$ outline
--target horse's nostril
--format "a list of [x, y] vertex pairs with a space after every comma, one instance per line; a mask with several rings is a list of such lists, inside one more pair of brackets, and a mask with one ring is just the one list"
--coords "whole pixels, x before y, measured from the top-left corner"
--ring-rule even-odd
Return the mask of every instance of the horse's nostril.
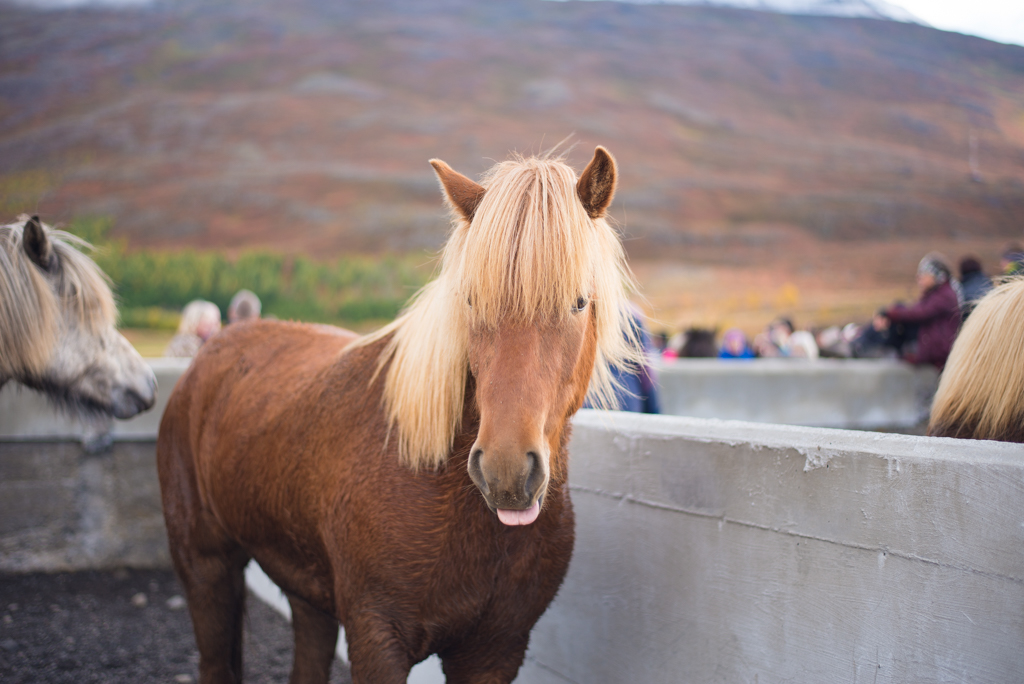
[[489, 491], [488, 485], [483, 475], [481, 464], [483, 453], [482, 449], [476, 448], [471, 451], [467, 466], [470, 477], [482, 492], [486, 495]]
[[543, 485], [544, 477], [544, 471], [540, 456], [536, 451], [528, 451], [527, 458], [529, 462], [529, 469], [525, 485], [525, 493], [528, 501], [532, 500], [537, 490]]

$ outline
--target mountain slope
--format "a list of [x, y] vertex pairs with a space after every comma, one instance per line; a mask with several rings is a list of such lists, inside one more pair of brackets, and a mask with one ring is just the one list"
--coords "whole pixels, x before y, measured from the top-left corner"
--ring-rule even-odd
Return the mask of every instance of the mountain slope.
[[637, 4], [668, 4], [729, 7], [794, 14], [852, 17], [862, 17], [921, 23], [914, 15], [900, 6], [881, 0], [623, 0]]
[[236, 247], [257, 243], [320, 254], [357, 250], [434, 248], [447, 230], [426, 159], [436, 156], [473, 175], [510, 150], [539, 151], [575, 133], [571, 162], [581, 166], [596, 143], [616, 153], [624, 175], [615, 208], [633, 255], [714, 257], [728, 247], [759, 248], [799, 237], [821, 241], [1019, 237], [1024, 210], [1024, 50], [911, 24], [863, 19], [796, 16], [707, 7], [515, 0], [498, 3], [304, 0], [282, 9], [270, 1], [203, 3], [191, 0], [132, 10], [81, 9], [41, 12], [0, 5], [0, 203], [5, 213], [36, 208], [57, 219], [84, 213], [111, 215], [130, 244]]

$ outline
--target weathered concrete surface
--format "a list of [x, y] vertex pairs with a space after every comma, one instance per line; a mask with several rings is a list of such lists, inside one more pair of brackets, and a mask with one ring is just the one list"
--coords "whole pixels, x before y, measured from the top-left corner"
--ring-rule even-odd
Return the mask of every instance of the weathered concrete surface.
[[[900, 362], [881, 360], [828, 360], [762, 359], [751, 361], [721, 361], [713, 359], [684, 359], [656, 364], [664, 414], [826, 427], [869, 428], [914, 426], [925, 417], [937, 384], [937, 373], [929, 367], [916, 368]], [[64, 438], [82, 435], [84, 428], [80, 423], [54, 413], [42, 396], [11, 382], [0, 391], [0, 439], [19, 438], [29, 439]], [[114, 421], [114, 436], [123, 439], [148, 439], [155, 435], [167, 398], [177, 379], [188, 366], [188, 359], [147, 359], [158, 378], [157, 406], [129, 421]]]
[[707, 420], [582, 411], [575, 420], [570, 479], [577, 519], [576, 549], [567, 581], [533, 633], [528, 661], [518, 681], [535, 683], [670, 682], [1020, 682], [1024, 659], [1024, 447], [1018, 445]]
[[[0, 390], [0, 440], [30, 439], [35, 440], [57, 439], [62, 440], [80, 438], [87, 428], [82, 423], [54, 410], [42, 394], [28, 389], [11, 381]], [[157, 379], [157, 402], [151, 410], [125, 421], [113, 420], [113, 434], [116, 439], [154, 440], [169, 396], [180, 375], [189, 367], [190, 359], [157, 358], [145, 360], [153, 369]]]
[[867, 429], [912, 427], [926, 419], [938, 377], [934, 368], [914, 366], [891, 360], [781, 359], [732, 360], [705, 359], [681, 359], [655, 363], [663, 414], [810, 426]]
[[103, 454], [87, 454], [76, 442], [0, 441], [0, 572], [51, 571], [106, 568], [124, 566], [143, 568], [169, 567], [170, 563], [155, 466], [155, 442], [117, 442]]
[[97, 569], [122, 566], [145, 568], [170, 567], [155, 464], [155, 439], [168, 395], [188, 364], [188, 359], [149, 359], [159, 382], [155, 409], [127, 421], [114, 421], [112, 431], [115, 441], [111, 447], [100, 454], [86, 454], [79, 442], [87, 426], [55, 411], [41, 394], [9, 382], [0, 393], [0, 571], [16, 572]]

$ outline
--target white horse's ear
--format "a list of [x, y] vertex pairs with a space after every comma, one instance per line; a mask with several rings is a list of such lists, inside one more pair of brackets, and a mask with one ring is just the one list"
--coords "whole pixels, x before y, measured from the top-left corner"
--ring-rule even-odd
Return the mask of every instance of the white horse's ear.
[[484, 187], [463, 175], [455, 171], [444, 161], [437, 159], [431, 159], [430, 163], [437, 175], [448, 202], [457, 210], [462, 217], [471, 222], [474, 215], [486, 191]]
[[617, 180], [617, 170], [614, 158], [604, 147], [598, 146], [595, 150], [594, 157], [582, 173], [577, 184], [577, 193], [588, 215], [594, 220], [603, 217], [614, 196]]
[[51, 241], [37, 216], [32, 216], [25, 224], [23, 230], [23, 245], [26, 253], [31, 261], [47, 272], [53, 270], [55, 257]]

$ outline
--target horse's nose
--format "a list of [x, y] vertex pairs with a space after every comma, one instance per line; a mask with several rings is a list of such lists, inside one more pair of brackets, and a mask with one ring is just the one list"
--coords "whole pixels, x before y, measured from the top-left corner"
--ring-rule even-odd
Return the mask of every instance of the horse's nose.
[[542, 493], [542, 489], [546, 485], [547, 475], [540, 449], [531, 449], [520, 455], [495, 453], [489, 453], [482, 448], [475, 447], [471, 452], [468, 464], [469, 475], [484, 496], [490, 506], [497, 509], [524, 510], [532, 507]]
[[151, 372], [138, 387], [123, 387], [115, 389], [113, 393], [113, 412], [115, 417], [121, 419], [127, 419], [152, 408], [155, 403], [157, 385], [155, 375]]
[[116, 418], [123, 419], [128, 419], [152, 407], [154, 400], [153, 396], [147, 397], [143, 397], [133, 389], [127, 389], [115, 393], [113, 404], [113, 413]]

